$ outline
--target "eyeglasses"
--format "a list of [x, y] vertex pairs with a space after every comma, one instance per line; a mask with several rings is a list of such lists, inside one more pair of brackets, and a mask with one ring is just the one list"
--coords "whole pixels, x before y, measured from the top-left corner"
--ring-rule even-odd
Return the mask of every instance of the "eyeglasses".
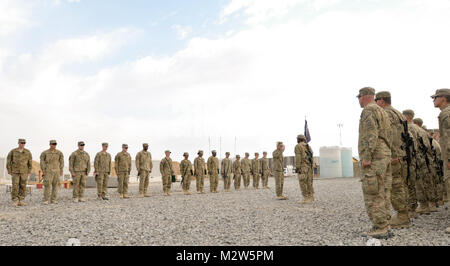
[[82, 145], [78, 145], [81, 146], [85, 146], [85, 144], [80, 144]]
[[53, 143], [49, 145], [55, 146], [58, 144], [55, 143]]
[[26, 144], [26, 142], [20, 142], [20, 144]]

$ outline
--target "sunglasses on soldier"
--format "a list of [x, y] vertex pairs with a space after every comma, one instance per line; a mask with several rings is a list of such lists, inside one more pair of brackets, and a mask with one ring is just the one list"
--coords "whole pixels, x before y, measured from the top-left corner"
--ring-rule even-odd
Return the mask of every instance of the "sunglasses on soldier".
[[20, 142], [20, 144], [26, 144], [26, 142]]

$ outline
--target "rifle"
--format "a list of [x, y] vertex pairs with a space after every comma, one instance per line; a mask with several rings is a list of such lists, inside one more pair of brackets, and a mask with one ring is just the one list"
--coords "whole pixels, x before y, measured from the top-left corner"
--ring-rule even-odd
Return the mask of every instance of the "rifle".
[[424, 141], [422, 137], [419, 137], [419, 148], [422, 153], [422, 154], [425, 159], [426, 164], [429, 171], [431, 174], [430, 163], [429, 159], [427, 155], [428, 149], [425, 145]]
[[438, 158], [436, 149], [434, 148], [433, 143], [433, 138], [431, 137], [428, 139], [430, 140], [430, 144], [433, 156], [433, 159], [438, 177], [439, 178], [439, 182], [442, 183], [444, 174], [443, 171], [443, 161]]
[[309, 162], [311, 167], [313, 167], [313, 155], [308, 144], [306, 144], [307, 149], [306, 150], [307, 158]]
[[414, 142], [408, 131], [408, 123], [405, 119], [404, 121], [401, 121], [404, 130], [401, 134], [401, 135], [403, 142], [401, 149], [405, 151], [406, 155], [403, 159], [406, 161], [407, 165], [407, 171], [406, 182], [408, 185], [411, 174], [410, 170], [412, 162], [412, 158], [416, 156], [416, 152], [414, 146]]

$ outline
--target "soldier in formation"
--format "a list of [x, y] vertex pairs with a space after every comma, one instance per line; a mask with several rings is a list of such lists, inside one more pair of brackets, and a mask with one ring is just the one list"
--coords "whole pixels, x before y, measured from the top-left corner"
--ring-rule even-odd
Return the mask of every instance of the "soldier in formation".
[[50, 199], [52, 204], [56, 204], [57, 195], [60, 184], [60, 177], [62, 176], [64, 167], [64, 157], [62, 152], [56, 149], [57, 144], [56, 140], [50, 140], [50, 148], [42, 153], [40, 157], [40, 166], [43, 174], [44, 192], [44, 204], [48, 205]]
[[30, 151], [25, 148], [26, 143], [26, 139], [18, 139], [18, 147], [12, 150], [8, 153], [6, 165], [7, 170], [8, 174], [12, 176], [12, 187], [11, 194], [14, 207], [20, 206], [24, 206], [28, 205], [24, 202], [26, 195], [26, 190], [27, 182], [31, 172], [32, 168], [32, 156]]
[[251, 162], [249, 159], [249, 153], [245, 153], [245, 158], [241, 160], [242, 177], [245, 189], [248, 189], [250, 183], [251, 167]]
[[232, 166], [232, 162], [230, 158], [230, 152], [226, 152], [225, 156], [227, 157], [223, 159], [221, 163], [221, 174], [223, 178], [224, 182], [224, 191], [226, 192], [230, 192], [231, 178], [233, 171]]
[[255, 157], [252, 161], [251, 159], [251, 173], [253, 177], [253, 185], [254, 189], [259, 189], [259, 185], [261, 173], [261, 163], [259, 159], [259, 153], [255, 153]]
[[206, 173], [206, 165], [205, 161], [203, 157], [203, 152], [201, 149], [198, 153], [198, 157], [194, 160], [194, 174], [196, 178], [196, 185], [197, 193], [202, 194], [204, 194], [204, 180]]
[[162, 176], [163, 190], [164, 195], [167, 196], [171, 196], [170, 192], [172, 183], [172, 177], [174, 174], [172, 163], [172, 159], [170, 157], [171, 152], [167, 149], [165, 152], [165, 157], [161, 160], [160, 165], [160, 172]]
[[233, 173], [234, 187], [236, 191], [240, 191], [242, 173], [240, 157], [240, 155], [236, 155], [236, 160], [233, 162], [232, 167]]
[[302, 193], [303, 199], [300, 203], [305, 204], [310, 203], [314, 201], [313, 178], [313, 156], [312, 150], [308, 144], [305, 135], [297, 135], [297, 141], [298, 143], [295, 148], [295, 162], [296, 172], [298, 176], [300, 187]]
[[217, 157], [216, 158], [217, 153], [214, 149], [212, 152], [212, 156], [209, 157], [207, 163], [207, 168], [209, 176], [210, 182], [210, 192], [213, 193], [218, 193], [217, 189], [218, 187], [218, 183], [219, 165], [219, 161]]
[[97, 153], [94, 159], [94, 175], [96, 179], [97, 187], [97, 200], [109, 200], [107, 197], [107, 189], [108, 185], [109, 177], [111, 173], [112, 160], [111, 156], [107, 151], [108, 147], [108, 143], [102, 143], [102, 151]]
[[148, 150], [149, 146], [148, 143], [144, 143], [143, 146], [143, 150], [139, 152], [136, 156], [135, 162], [137, 171], [138, 171], [139, 181], [139, 197], [149, 197], [148, 193], [149, 177], [153, 167], [152, 158], [151, 154]]
[[286, 200], [289, 199], [285, 196], [283, 196], [284, 174], [284, 160], [283, 153], [285, 149], [283, 142], [277, 142], [277, 147], [275, 151], [273, 153], [273, 168], [275, 181], [276, 189], [276, 195], [278, 200]]
[[131, 171], [131, 156], [128, 152], [128, 145], [123, 143], [122, 147], [122, 151], [116, 154], [115, 159], [114, 158], [115, 164], [115, 169], [118, 179], [118, 190], [121, 199], [127, 199], [129, 198], [128, 193], [128, 189], [129, 179]]
[[268, 184], [268, 180], [270, 173], [269, 162], [267, 158], [267, 153], [265, 150], [263, 153], [263, 158], [260, 159], [261, 169], [261, 173], [262, 185], [264, 189], [269, 189]]
[[88, 153], [84, 151], [85, 144], [82, 140], [78, 144], [78, 150], [74, 151], [69, 158], [69, 170], [72, 176], [73, 182], [73, 202], [85, 202], [86, 200], [84, 197], [84, 191], [85, 191], [87, 175], [89, 174], [91, 165], [90, 161], [90, 157]]
[[189, 192], [190, 188], [191, 179], [194, 173], [193, 174], [193, 169], [191, 161], [187, 158], [189, 158], [189, 154], [186, 152], [183, 154], [184, 160], [181, 161], [180, 166], [180, 170], [182, 178], [182, 185], [183, 191], [185, 195], [191, 195], [190, 190]]

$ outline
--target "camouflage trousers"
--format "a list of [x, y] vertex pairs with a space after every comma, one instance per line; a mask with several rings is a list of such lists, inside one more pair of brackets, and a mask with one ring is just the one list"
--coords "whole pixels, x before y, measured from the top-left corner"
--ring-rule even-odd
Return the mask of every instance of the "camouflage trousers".
[[392, 186], [390, 203], [391, 203], [394, 210], [398, 212], [408, 212], [407, 190], [406, 181], [405, 179], [407, 174], [406, 163], [402, 159], [397, 163], [391, 164], [392, 176]]
[[234, 186], [235, 190], [236, 190], [240, 189], [241, 183], [241, 174], [240, 173], [234, 174], [233, 180], [234, 178]]
[[446, 163], [444, 161], [444, 175], [443, 179], [444, 183], [444, 197], [447, 196], [447, 197], [450, 196], [450, 171], [447, 167]]
[[87, 177], [86, 172], [75, 172], [75, 176], [73, 178], [73, 198], [83, 198], [86, 185], [86, 181]]
[[60, 184], [60, 178], [59, 180], [60, 174], [59, 176], [60, 172], [59, 170], [57, 171], [53, 171], [47, 172], [45, 177], [44, 178], [43, 182], [44, 186], [44, 201], [48, 201], [51, 199], [52, 202], [56, 201], [58, 191]]
[[210, 181], [210, 192], [214, 192], [217, 191], [218, 185], [218, 175], [215, 171], [214, 173], [210, 173], [209, 177]]
[[405, 161], [405, 178], [407, 186], [407, 195], [408, 205], [409, 211], [410, 211], [414, 212], [416, 209], [418, 205], [417, 201], [416, 184], [417, 175], [416, 170], [416, 161], [412, 160], [410, 167], [410, 175], [408, 179], [406, 181], [407, 173], [407, 165]]
[[144, 170], [140, 170], [139, 181], [139, 194], [146, 194], [147, 192], [149, 183], [149, 179], [150, 171]]
[[385, 196], [385, 206], [386, 216], [389, 221], [391, 218], [391, 214], [390, 210], [391, 204], [391, 195], [393, 180], [392, 169], [391, 160], [389, 160], [389, 163], [387, 167], [385, 176], [384, 176]]
[[123, 195], [128, 194], [129, 175], [129, 173], [127, 172], [119, 172], [118, 175], [118, 190], [119, 194]]
[[283, 195], [284, 176], [284, 173], [280, 171], [275, 171], [274, 173], [275, 181], [276, 193], [277, 197], [279, 197]]
[[187, 175], [183, 177], [183, 181], [182, 188], [184, 191], [188, 191], [190, 190], [191, 178], [192, 180], [191, 174], [187, 173], [189, 174], [185, 174]]
[[104, 173], [101, 172], [97, 173], [97, 196], [100, 197], [105, 197], [107, 194], [107, 188], [109, 180], [109, 173]]
[[257, 174], [254, 174], [253, 177], [253, 187], [257, 189], [258, 187], [259, 189], [259, 184], [261, 176], [258, 172]]
[[248, 188], [250, 184], [250, 173], [245, 173], [245, 171], [242, 175], [243, 183], [245, 188]]
[[197, 175], [196, 178], [196, 186], [197, 192], [203, 192], [204, 186], [204, 180], [205, 176], [203, 175]]
[[419, 164], [418, 168], [416, 168], [416, 190], [418, 202], [422, 203], [423, 204], [434, 201], [433, 200], [433, 185], [432, 176], [425, 162]]
[[302, 196], [305, 198], [313, 197], [314, 192], [313, 187], [313, 178], [311, 169], [307, 166], [301, 168], [300, 173], [298, 173], [298, 177], [301, 193], [302, 191]]
[[231, 185], [231, 175], [227, 174], [229, 175], [223, 175], [224, 185], [224, 190], [229, 190]]
[[265, 187], [263, 188], [268, 187], [268, 183], [269, 173], [268, 171], [264, 172], [263, 172], [261, 176], [262, 182], [262, 186]]
[[386, 201], [385, 192], [386, 188], [384, 183], [386, 178], [386, 172], [390, 163], [390, 157], [386, 157], [385, 159], [373, 159], [370, 166], [366, 167], [361, 166], [362, 186], [363, 194], [365, 203], [366, 211], [374, 227], [380, 229], [388, 227], [388, 219], [386, 209]]
[[11, 193], [12, 201], [22, 201], [25, 199], [26, 195], [26, 187], [28, 178], [28, 174], [13, 173], [12, 176], [12, 188]]
[[431, 192], [432, 202], [438, 202], [440, 198], [440, 190], [441, 190], [439, 182], [437, 173], [435, 168], [433, 167], [435, 166], [430, 165], [431, 179]]
[[172, 176], [170, 175], [164, 175], [166, 176], [162, 176], [163, 190], [163, 192], [169, 192], [171, 188], [172, 182]]

